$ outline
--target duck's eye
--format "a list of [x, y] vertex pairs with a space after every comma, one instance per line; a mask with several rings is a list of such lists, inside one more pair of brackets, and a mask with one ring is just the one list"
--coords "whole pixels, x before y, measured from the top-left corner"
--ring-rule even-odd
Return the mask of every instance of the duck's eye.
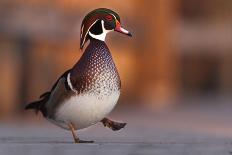
[[113, 19], [111, 15], [107, 15], [106, 18], [109, 22], [110, 21]]

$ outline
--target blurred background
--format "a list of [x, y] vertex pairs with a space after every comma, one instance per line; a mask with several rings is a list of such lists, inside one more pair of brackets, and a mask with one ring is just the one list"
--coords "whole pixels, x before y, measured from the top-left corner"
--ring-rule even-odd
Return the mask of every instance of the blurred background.
[[54, 1], [46, 0], [0, 0], [0, 115], [0, 119], [6, 119], [18, 116], [28, 116], [28, 112], [23, 111], [25, 104], [38, 98], [40, 94], [50, 89], [54, 83], [63, 72], [73, 66], [82, 54], [79, 50], [79, 41], [80, 25], [84, 16], [95, 8], [104, 7], [112, 9], [120, 15], [123, 27], [132, 32], [133, 37], [129, 38], [117, 33], [112, 33], [107, 36], [107, 43], [112, 53], [122, 79], [122, 94], [117, 108], [128, 109], [133, 106], [156, 111], [179, 107], [205, 107], [209, 109], [215, 106], [222, 105], [227, 109], [232, 109], [231, 99], [232, 91], [232, 17], [232, 0], [156, 0], [152, 1], [130, 0], [101, 0], [84, 1], [80, 0], [58, 0]]

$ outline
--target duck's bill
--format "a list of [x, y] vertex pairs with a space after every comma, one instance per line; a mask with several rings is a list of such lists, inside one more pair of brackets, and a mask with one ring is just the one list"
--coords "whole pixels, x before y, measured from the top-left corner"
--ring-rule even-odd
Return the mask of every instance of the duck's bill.
[[121, 27], [121, 25], [117, 20], [116, 22], [116, 26], [115, 31], [117, 31], [118, 32], [129, 36], [132, 37], [132, 34], [127, 30]]

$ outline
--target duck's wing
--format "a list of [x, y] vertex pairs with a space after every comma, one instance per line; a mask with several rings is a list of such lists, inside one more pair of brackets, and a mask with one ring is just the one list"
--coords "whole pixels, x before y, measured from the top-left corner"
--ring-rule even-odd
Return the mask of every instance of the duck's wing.
[[59, 82], [62, 81], [64, 83], [65, 87], [66, 90], [70, 90], [70, 86], [69, 88], [67, 81], [67, 76], [70, 71], [71, 70], [68, 70], [62, 74], [55, 83], [50, 91], [46, 92], [41, 95], [40, 94], [40, 99], [36, 101], [30, 103], [25, 106], [26, 111], [28, 109], [32, 109], [36, 111], [34, 112], [38, 113], [40, 110], [45, 117], [47, 114], [47, 109], [45, 108], [45, 104], [46, 104], [50, 97], [52, 92], [55, 90], [58, 85]]
[[[55, 89], [60, 79], [64, 78], [67, 79], [67, 77], [68, 73], [72, 70], [70, 69], [68, 70], [61, 75], [55, 83], [50, 91], [44, 93], [40, 95], [40, 98], [44, 98], [50, 96], [51, 92]], [[70, 87], [68, 85], [67, 80], [64, 81], [66, 81], [65, 86], [67, 89], [68, 90], [70, 90]]]

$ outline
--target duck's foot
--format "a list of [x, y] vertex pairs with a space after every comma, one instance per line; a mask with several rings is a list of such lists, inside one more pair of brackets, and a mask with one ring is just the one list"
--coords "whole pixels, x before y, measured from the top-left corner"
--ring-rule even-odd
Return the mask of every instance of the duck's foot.
[[75, 143], [94, 143], [94, 141], [90, 141], [80, 140], [75, 133], [74, 129], [75, 131], [74, 126], [72, 123], [69, 123], [68, 125], [72, 133], [73, 137]]
[[114, 131], [120, 130], [121, 129], [125, 127], [126, 123], [116, 122], [111, 120], [107, 118], [105, 118], [101, 121], [103, 124], [103, 125], [108, 127]]
[[78, 138], [79, 139], [74, 139], [75, 143], [94, 143], [94, 141], [81, 140]]

